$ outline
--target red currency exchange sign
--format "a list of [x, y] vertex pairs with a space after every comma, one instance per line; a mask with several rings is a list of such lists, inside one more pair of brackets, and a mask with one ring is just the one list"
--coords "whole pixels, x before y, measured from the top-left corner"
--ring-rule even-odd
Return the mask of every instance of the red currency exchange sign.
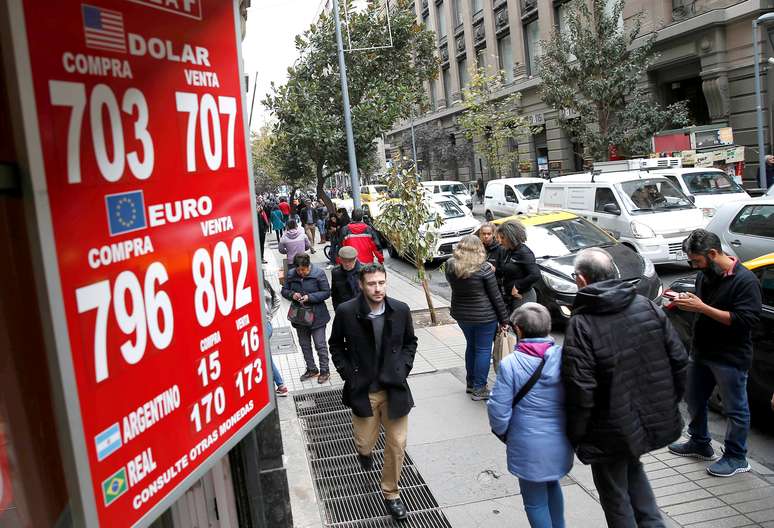
[[238, 55], [238, 15], [233, 3], [225, 0], [104, 0], [66, 1], [12, 0], [10, 9], [23, 110], [29, 138], [30, 169], [36, 189], [36, 205], [54, 318], [60, 310], [68, 333], [57, 333], [59, 358], [86, 522], [103, 526], [146, 525], [158, 511], [189, 476], [196, 477], [261, 418], [271, 405], [260, 311], [261, 297], [255, 253], [255, 211], [249, 182]]

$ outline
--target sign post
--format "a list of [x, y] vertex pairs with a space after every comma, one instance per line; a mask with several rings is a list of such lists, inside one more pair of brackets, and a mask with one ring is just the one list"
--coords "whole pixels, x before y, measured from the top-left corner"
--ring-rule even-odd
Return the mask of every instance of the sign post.
[[46, 322], [55, 350], [51, 375], [59, 389], [63, 442], [76, 473], [70, 489], [76, 515], [88, 526], [147, 526], [274, 408], [269, 363], [263, 332], [255, 202], [248, 162], [239, 52], [239, 14], [235, 3], [219, 0], [64, 0], [42, 4], [36, 0], [10, 0], [7, 5], [20, 110], [24, 125], [25, 171], [33, 199], [35, 231], [49, 312]]

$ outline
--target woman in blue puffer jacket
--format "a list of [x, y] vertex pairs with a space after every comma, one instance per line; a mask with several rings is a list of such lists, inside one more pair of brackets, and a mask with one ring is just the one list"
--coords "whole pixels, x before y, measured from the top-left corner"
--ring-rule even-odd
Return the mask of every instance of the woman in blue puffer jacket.
[[[551, 318], [547, 309], [538, 303], [526, 303], [512, 313], [511, 322], [519, 338], [515, 351], [502, 361], [487, 407], [492, 431], [499, 436], [507, 439], [507, 459], [509, 471], [518, 478], [525, 509], [531, 528], [564, 528], [564, 507], [560, 481], [573, 467], [573, 451], [565, 433], [564, 392], [560, 374], [561, 360], [561, 348], [549, 337]], [[522, 387], [526, 384], [544, 359], [543, 371], [535, 384], [513, 408], [513, 402]]]

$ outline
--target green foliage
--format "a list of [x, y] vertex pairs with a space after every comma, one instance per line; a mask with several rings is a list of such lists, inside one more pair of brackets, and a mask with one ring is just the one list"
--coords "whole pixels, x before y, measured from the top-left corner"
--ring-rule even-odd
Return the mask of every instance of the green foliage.
[[494, 171], [498, 178], [507, 176], [513, 163], [519, 163], [519, 149], [510, 147], [533, 133], [527, 118], [520, 114], [520, 93], [514, 93], [505, 97], [498, 97], [498, 93], [503, 89], [502, 75], [488, 75], [483, 68], [477, 71], [472, 72], [469, 86], [463, 90], [464, 98], [463, 105], [465, 110], [458, 119], [458, 123], [467, 139], [475, 143], [476, 147], [486, 161], [489, 169]]
[[[446, 179], [446, 174], [458, 167], [472, 162], [473, 152], [472, 143], [463, 136], [453, 138], [452, 134], [436, 122], [432, 122], [415, 127], [415, 141], [417, 153], [417, 160], [422, 173], [426, 170], [428, 175], [433, 171], [440, 174], [441, 179]], [[411, 136], [410, 131], [403, 134], [402, 143], [403, 153], [412, 154]]]
[[[295, 39], [299, 58], [288, 71], [288, 83], [279, 87], [273, 86], [264, 103], [276, 117], [274, 131], [300, 159], [308, 160], [314, 169], [319, 195], [328, 176], [339, 171], [348, 171], [348, 159], [343, 118], [343, 108], [334, 22], [331, 16], [323, 14], [316, 24]], [[367, 51], [354, 51], [346, 54], [349, 93], [356, 153], [360, 170], [367, 173], [373, 164], [374, 140], [390, 129], [396, 121], [409, 115], [413, 106], [422, 102], [423, 82], [434, 77], [437, 71], [437, 60], [434, 54], [434, 35], [417, 25], [413, 1], [399, 0], [391, 8], [391, 25], [394, 45], [390, 48]], [[384, 24], [383, 11], [373, 3], [365, 11], [350, 12], [349, 31], [359, 47], [384, 45], [384, 33], [372, 29]], [[346, 26], [341, 31], [346, 35]]]
[[640, 155], [649, 152], [651, 135], [659, 130], [687, 125], [689, 119], [685, 102], [676, 103], [664, 108], [654, 101], [641, 85], [656, 57], [653, 49], [655, 34], [635, 44], [641, 33], [641, 13], [627, 21], [626, 29], [621, 22], [625, 0], [617, 0], [610, 10], [606, 8], [607, 0], [572, 0], [566, 26], [560, 31], [555, 31], [550, 41], [543, 43], [543, 53], [539, 59], [542, 97], [546, 104], [559, 110], [559, 123], [586, 147], [588, 153], [597, 161], [609, 159], [609, 146], [614, 144], [622, 155]]
[[431, 314], [431, 320], [435, 323], [436, 319], [426, 275], [425, 262], [431, 260], [434, 248], [438, 238], [438, 229], [443, 223], [442, 217], [432, 209], [431, 204], [421, 184], [412, 161], [406, 159], [396, 164], [385, 177], [384, 183], [391, 191], [390, 196], [380, 199], [380, 214], [374, 220], [375, 227], [389, 242], [399, 255], [413, 263], [417, 270], [417, 276], [423, 287]]
[[263, 126], [258, 134], [251, 134], [251, 151], [253, 171], [255, 186], [258, 191], [272, 191], [284, 183], [293, 187], [303, 187], [313, 181], [313, 172], [311, 166], [298, 158], [292, 150], [287, 149], [288, 142], [278, 140], [277, 134], [272, 133], [268, 126]]

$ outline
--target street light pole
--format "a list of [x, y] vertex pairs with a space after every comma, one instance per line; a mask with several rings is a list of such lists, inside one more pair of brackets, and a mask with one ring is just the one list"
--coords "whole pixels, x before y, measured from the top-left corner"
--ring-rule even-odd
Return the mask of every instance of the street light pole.
[[774, 20], [774, 13], [767, 13], [752, 21], [752, 36], [754, 51], [754, 65], [755, 85], [756, 107], [757, 134], [758, 150], [759, 172], [759, 183], [761, 188], [766, 188], [766, 184], [765, 147], [764, 142], [763, 119], [762, 101], [760, 81], [760, 59], [758, 45], [758, 23]]
[[333, 0], [332, 3], [338, 52], [338, 59], [339, 63], [344, 116], [345, 130], [347, 144], [352, 190], [353, 208], [361, 208], [360, 186], [351, 120], [351, 113], [348, 90], [348, 85], [344, 52], [339, 15], [338, 0]]

